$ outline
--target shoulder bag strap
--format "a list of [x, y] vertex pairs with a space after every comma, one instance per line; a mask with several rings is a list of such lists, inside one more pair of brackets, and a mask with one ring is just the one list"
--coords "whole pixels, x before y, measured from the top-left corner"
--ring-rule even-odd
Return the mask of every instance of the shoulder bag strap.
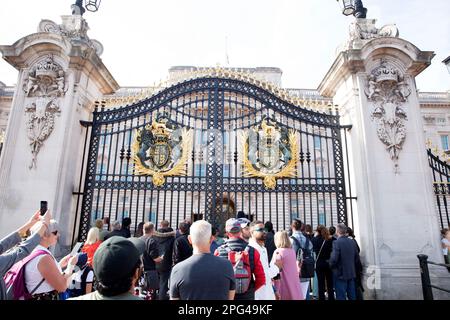
[[45, 278], [43, 278], [38, 284], [30, 293], [30, 295], [33, 295], [36, 290], [40, 287], [45, 280]]
[[324, 245], [327, 240], [323, 239], [323, 242], [320, 249], [318, 254], [315, 260], [315, 263], [314, 266], [316, 270], [316, 264], [320, 256], [322, 249]]
[[[297, 261], [300, 261], [298, 257], [299, 255], [299, 253], [297, 253], [301, 250], [302, 250], [301, 245], [300, 241], [294, 236], [291, 236], [291, 237], [298, 247], [297, 251], [294, 253], [296, 253], [296, 257]], [[304, 251], [301, 251], [301, 253], [302, 252]]]

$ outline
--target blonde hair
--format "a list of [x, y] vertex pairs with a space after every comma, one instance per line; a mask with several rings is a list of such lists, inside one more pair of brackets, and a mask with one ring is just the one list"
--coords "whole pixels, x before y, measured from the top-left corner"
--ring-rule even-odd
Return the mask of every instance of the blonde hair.
[[96, 227], [100, 230], [102, 230], [104, 224], [102, 219], [98, 219], [96, 220], [95, 221], [95, 225], [94, 223], [95, 227]]
[[285, 231], [279, 231], [275, 233], [274, 237], [274, 241], [277, 248], [291, 248], [292, 246], [287, 232]]
[[97, 227], [93, 227], [89, 230], [85, 244], [93, 244], [99, 240], [99, 230]]

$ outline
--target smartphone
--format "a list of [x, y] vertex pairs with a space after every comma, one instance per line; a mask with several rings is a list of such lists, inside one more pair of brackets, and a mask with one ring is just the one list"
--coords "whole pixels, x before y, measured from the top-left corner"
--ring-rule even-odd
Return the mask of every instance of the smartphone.
[[41, 201], [40, 204], [40, 215], [42, 216], [46, 213], [48, 209], [48, 205], [47, 201]]

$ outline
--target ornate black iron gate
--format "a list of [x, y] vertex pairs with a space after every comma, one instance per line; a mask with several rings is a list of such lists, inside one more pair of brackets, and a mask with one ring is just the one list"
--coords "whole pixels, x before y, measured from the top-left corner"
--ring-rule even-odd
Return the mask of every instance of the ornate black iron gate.
[[437, 212], [438, 212], [441, 229], [450, 227], [449, 210], [448, 202], [450, 201], [450, 166], [432, 153], [431, 149], [427, 149], [428, 158], [430, 167], [432, 169], [433, 179], [433, 187], [436, 199], [435, 203]]
[[[83, 241], [94, 219], [108, 217], [113, 221], [129, 216], [132, 220], [132, 230], [141, 221], [152, 221], [157, 224], [162, 220], [168, 220], [173, 228], [185, 219], [205, 218], [220, 227], [227, 218], [242, 210], [254, 219], [273, 222], [275, 230], [287, 229], [294, 216], [314, 226], [321, 224], [329, 226], [341, 222], [353, 225], [347, 210], [351, 197], [347, 197], [346, 189], [351, 189], [344, 178], [346, 155], [341, 136], [345, 138], [345, 129], [340, 125], [338, 112], [330, 108], [321, 113], [296, 105], [266, 85], [229, 77], [204, 76], [174, 85], [147, 99], [118, 109], [105, 110], [104, 106], [96, 107], [91, 128], [87, 130], [86, 141], [90, 141], [87, 151], [86, 168], [80, 179], [80, 186], [84, 184], [84, 190], [78, 193], [82, 198], [78, 238]], [[183, 169], [181, 175], [166, 174], [176, 164]], [[281, 151], [274, 153], [270, 147], [277, 140]], [[290, 166], [290, 173], [283, 176], [278, 169]], [[174, 129], [185, 131], [174, 138]], [[154, 175], [137, 175], [146, 170]], [[179, 144], [180, 140], [185, 142], [190, 138], [191, 144]], [[250, 159], [259, 164], [246, 165]], [[256, 140], [250, 140], [249, 135], [256, 136]], [[157, 173], [160, 167], [162, 174]]]

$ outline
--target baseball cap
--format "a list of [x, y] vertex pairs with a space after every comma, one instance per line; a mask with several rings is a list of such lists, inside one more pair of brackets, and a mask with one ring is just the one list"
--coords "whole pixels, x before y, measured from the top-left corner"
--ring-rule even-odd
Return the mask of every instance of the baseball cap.
[[245, 228], [246, 227], [251, 223], [250, 220], [249, 220], [246, 218], [238, 218], [237, 220], [240, 224], [241, 228]]
[[98, 280], [102, 283], [106, 285], [112, 284], [130, 275], [140, 260], [140, 256], [145, 252], [145, 245], [144, 241], [138, 238], [126, 238], [118, 236], [113, 236], [102, 243], [95, 252], [93, 262], [94, 272]]
[[226, 223], [225, 228], [226, 232], [235, 233], [240, 232], [241, 228], [241, 224], [240, 223], [237, 219], [233, 218], [231, 218], [226, 221]]

